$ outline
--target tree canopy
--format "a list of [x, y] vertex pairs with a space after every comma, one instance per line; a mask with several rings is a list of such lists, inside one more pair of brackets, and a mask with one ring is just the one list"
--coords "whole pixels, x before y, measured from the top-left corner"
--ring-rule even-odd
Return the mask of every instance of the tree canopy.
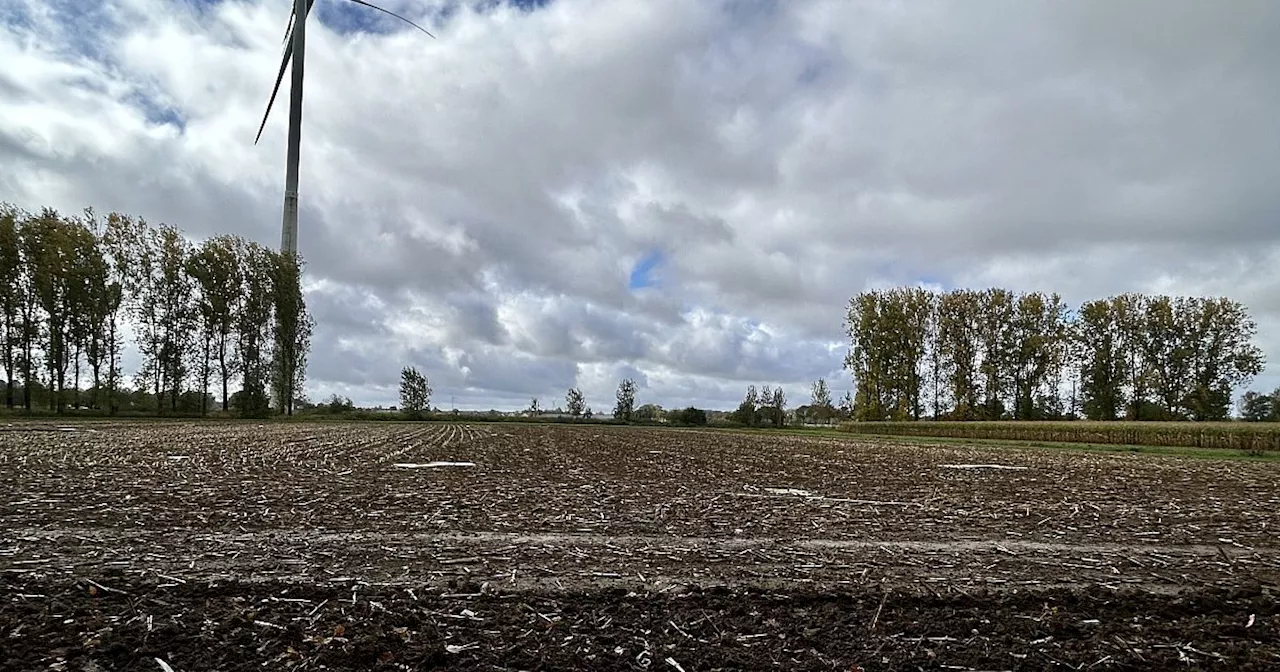
[[[143, 219], [114, 212], [100, 218], [91, 208], [71, 217], [49, 208], [31, 214], [8, 204], [0, 204], [0, 365], [4, 369], [6, 406], [34, 409], [37, 395], [55, 412], [78, 406], [114, 412], [122, 407], [151, 412], [209, 412], [210, 384], [217, 375], [223, 411], [229, 410], [236, 391], [240, 393], [238, 409], [243, 415], [262, 416], [274, 409], [289, 414], [303, 382], [312, 321], [306, 310], [300, 283], [301, 262], [236, 236], [217, 236], [194, 244], [173, 225], [152, 226]], [[130, 336], [141, 361], [137, 371], [122, 371], [121, 356]], [[127, 375], [140, 395], [128, 393], [123, 383]]]

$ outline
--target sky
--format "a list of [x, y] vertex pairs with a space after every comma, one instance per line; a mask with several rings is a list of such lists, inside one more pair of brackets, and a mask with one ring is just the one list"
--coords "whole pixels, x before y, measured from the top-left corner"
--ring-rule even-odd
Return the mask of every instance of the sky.
[[[437, 38], [347, 0], [318, 0], [308, 24], [299, 226], [308, 306], [316, 321], [306, 388], [313, 401], [337, 393], [363, 405], [396, 404], [400, 369], [412, 364], [429, 377], [438, 407], [518, 409], [535, 396], [551, 408], [576, 384], [596, 411], [609, 411], [620, 378], [638, 381], [637, 403], [732, 409], [750, 384], [783, 385], [791, 405], [807, 402], [809, 381], [825, 376], [837, 396], [850, 388], [843, 323], [848, 299], [866, 289], [911, 285], [1058, 292], [1071, 305], [1128, 291], [1230, 297], [1247, 305], [1269, 364], [1252, 388], [1280, 387], [1280, 59], [1280, 4], [1272, 0], [964, 1], [732, 0], [383, 0], [381, 5], [427, 27]], [[259, 144], [252, 143], [277, 71], [291, 0], [0, 0], [0, 199], [30, 209], [119, 211], [178, 226], [196, 239], [227, 232], [278, 247], [284, 180], [288, 77]]]

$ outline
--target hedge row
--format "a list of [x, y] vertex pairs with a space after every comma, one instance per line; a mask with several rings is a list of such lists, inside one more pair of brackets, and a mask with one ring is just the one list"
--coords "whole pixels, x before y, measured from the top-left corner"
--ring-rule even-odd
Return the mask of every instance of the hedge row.
[[848, 422], [841, 425], [841, 431], [867, 435], [927, 437], [1123, 445], [1187, 447], [1242, 450], [1251, 452], [1280, 451], [1280, 425], [1258, 423], [1122, 422], [949, 422], [919, 421], [915, 422]]

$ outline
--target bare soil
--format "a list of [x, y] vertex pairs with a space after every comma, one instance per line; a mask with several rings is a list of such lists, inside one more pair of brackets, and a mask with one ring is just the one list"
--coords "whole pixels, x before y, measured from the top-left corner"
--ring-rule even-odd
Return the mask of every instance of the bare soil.
[[213, 424], [191, 422], [0, 425], [0, 670], [497, 669], [831, 669], [835, 670], [1280, 669], [1280, 543], [1280, 469], [1270, 463], [994, 448], [905, 445], [849, 439], [583, 426], [395, 424]]

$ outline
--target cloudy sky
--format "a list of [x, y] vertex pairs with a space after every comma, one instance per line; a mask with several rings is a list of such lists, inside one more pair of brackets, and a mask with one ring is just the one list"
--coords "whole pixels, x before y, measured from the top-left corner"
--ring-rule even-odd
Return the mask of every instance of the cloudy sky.
[[[429, 376], [441, 407], [520, 408], [534, 395], [551, 407], [576, 383], [596, 410], [608, 410], [619, 378], [635, 377], [641, 402], [732, 408], [748, 384], [784, 384], [792, 401], [804, 400], [808, 381], [825, 375], [838, 394], [849, 388], [842, 323], [846, 300], [863, 289], [903, 284], [1057, 291], [1072, 304], [1125, 291], [1227, 295], [1249, 306], [1271, 365], [1254, 387], [1280, 386], [1280, 4], [1272, 0], [978, 1], [552, 0], [548, 2], [382, 0], [382, 5], [428, 27], [438, 40], [346, 0], [318, 0], [308, 28], [299, 246], [307, 262], [307, 301], [317, 321], [307, 389], [313, 399], [337, 392], [363, 404], [396, 403], [399, 369], [412, 363]], [[286, 143], [287, 85], [258, 146], [253, 140], [278, 64], [291, 0], [0, 0], [0, 199], [28, 208], [116, 210], [179, 226], [196, 238], [227, 231], [278, 246]]]

